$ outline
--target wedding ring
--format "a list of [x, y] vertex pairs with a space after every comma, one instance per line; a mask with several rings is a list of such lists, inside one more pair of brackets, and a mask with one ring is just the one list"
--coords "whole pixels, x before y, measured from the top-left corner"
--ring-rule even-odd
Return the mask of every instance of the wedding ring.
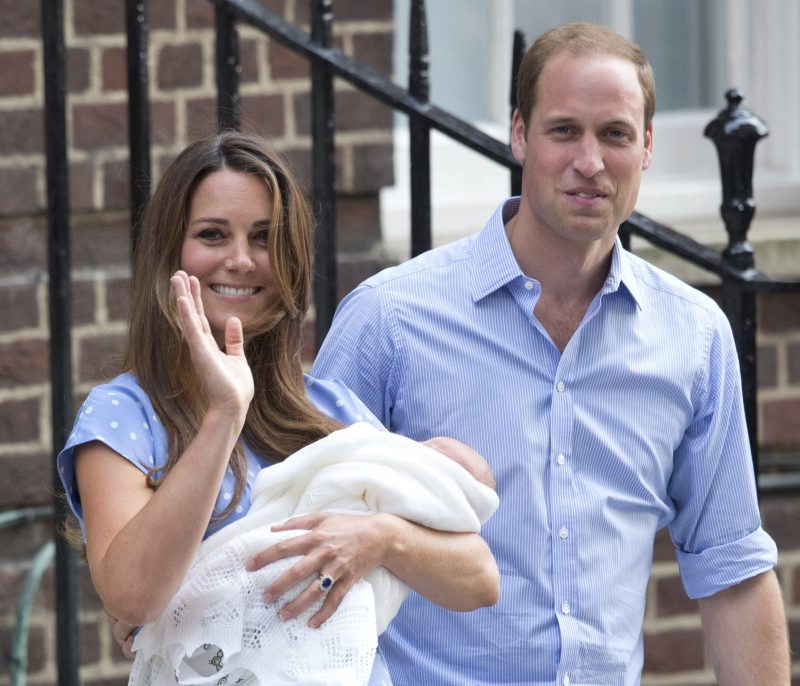
[[322, 573], [319, 576], [319, 587], [322, 592], [325, 593], [331, 588], [334, 583], [334, 579], [329, 575]]

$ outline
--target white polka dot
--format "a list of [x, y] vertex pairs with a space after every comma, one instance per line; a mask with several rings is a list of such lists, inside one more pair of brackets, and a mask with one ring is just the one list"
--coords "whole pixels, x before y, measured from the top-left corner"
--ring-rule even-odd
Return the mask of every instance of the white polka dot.
[[223, 499], [227, 501], [230, 501], [232, 497], [232, 494], [229, 492], [225, 492], [223, 495]]
[[235, 512], [238, 513], [242, 513], [243, 511], [243, 507], [240, 505], [239, 505], [235, 508]]
[[156, 414], [154, 414], [153, 413], [152, 418], [154, 421], [158, 421], [158, 418]]
[[96, 435], [94, 439], [95, 440], [102, 442], [106, 442], [104, 437], [100, 435]]
[[148, 458], [149, 462], [152, 463], [154, 462], [154, 458], [153, 455], [149, 455]]
[[113, 421], [110, 423], [110, 427], [115, 429], [118, 428], [119, 425], [117, 421]]
[[148, 431], [150, 430], [149, 426], [147, 422], [142, 422], [142, 425], [145, 430]]
[[341, 407], [344, 405], [344, 401], [341, 399], [337, 399], [335, 404], [336, 404], [337, 407]]
[[137, 438], [136, 433], [134, 432], [130, 432], [130, 436], [131, 440], [136, 440]]
[[111, 402], [111, 404], [117, 406], [119, 405], [119, 401], [115, 399], [114, 398]]
[[249, 478], [253, 478], [254, 476], [254, 472], [252, 470], [248, 470], [248, 476]]
[[85, 413], [87, 414], [91, 414], [93, 410], [93, 407], [91, 406], [87, 406], [85, 409]]

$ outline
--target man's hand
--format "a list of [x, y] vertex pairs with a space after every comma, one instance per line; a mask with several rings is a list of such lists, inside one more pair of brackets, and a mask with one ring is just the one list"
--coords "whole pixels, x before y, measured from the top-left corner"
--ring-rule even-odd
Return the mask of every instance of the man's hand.
[[115, 641], [120, 647], [124, 656], [129, 659], [133, 659], [134, 655], [132, 648], [134, 638], [133, 631], [133, 627], [118, 619], [106, 612], [113, 637]]

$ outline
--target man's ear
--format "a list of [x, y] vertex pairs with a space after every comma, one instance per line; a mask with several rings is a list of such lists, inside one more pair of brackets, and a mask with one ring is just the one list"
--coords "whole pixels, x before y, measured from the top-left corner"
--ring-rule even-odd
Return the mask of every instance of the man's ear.
[[648, 169], [652, 161], [653, 133], [653, 126], [652, 122], [645, 133], [644, 144], [644, 152], [642, 164], [642, 169], [643, 171]]
[[515, 158], [521, 162], [524, 161], [526, 149], [526, 127], [519, 110], [517, 108], [512, 116], [511, 131], [511, 151]]

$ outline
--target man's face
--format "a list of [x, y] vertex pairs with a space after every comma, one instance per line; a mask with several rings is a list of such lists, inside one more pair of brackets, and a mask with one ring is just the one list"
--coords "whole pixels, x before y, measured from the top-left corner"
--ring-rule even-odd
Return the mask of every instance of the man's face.
[[633, 211], [638, 194], [642, 172], [650, 165], [652, 146], [652, 127], [644, 131], [644, 96], [633, 64], [616, 57], [601, 55], [574, 56], [566, 52], [554, 55], [541, 73], [536, 100], [527, 127], [516, 112], [512, 125], [512, 152], [523, 164], [522, 201], [533, 216], [536, 231], [563, 240], [580, 243], [606, 239], [611, 243], [618, 227]]

